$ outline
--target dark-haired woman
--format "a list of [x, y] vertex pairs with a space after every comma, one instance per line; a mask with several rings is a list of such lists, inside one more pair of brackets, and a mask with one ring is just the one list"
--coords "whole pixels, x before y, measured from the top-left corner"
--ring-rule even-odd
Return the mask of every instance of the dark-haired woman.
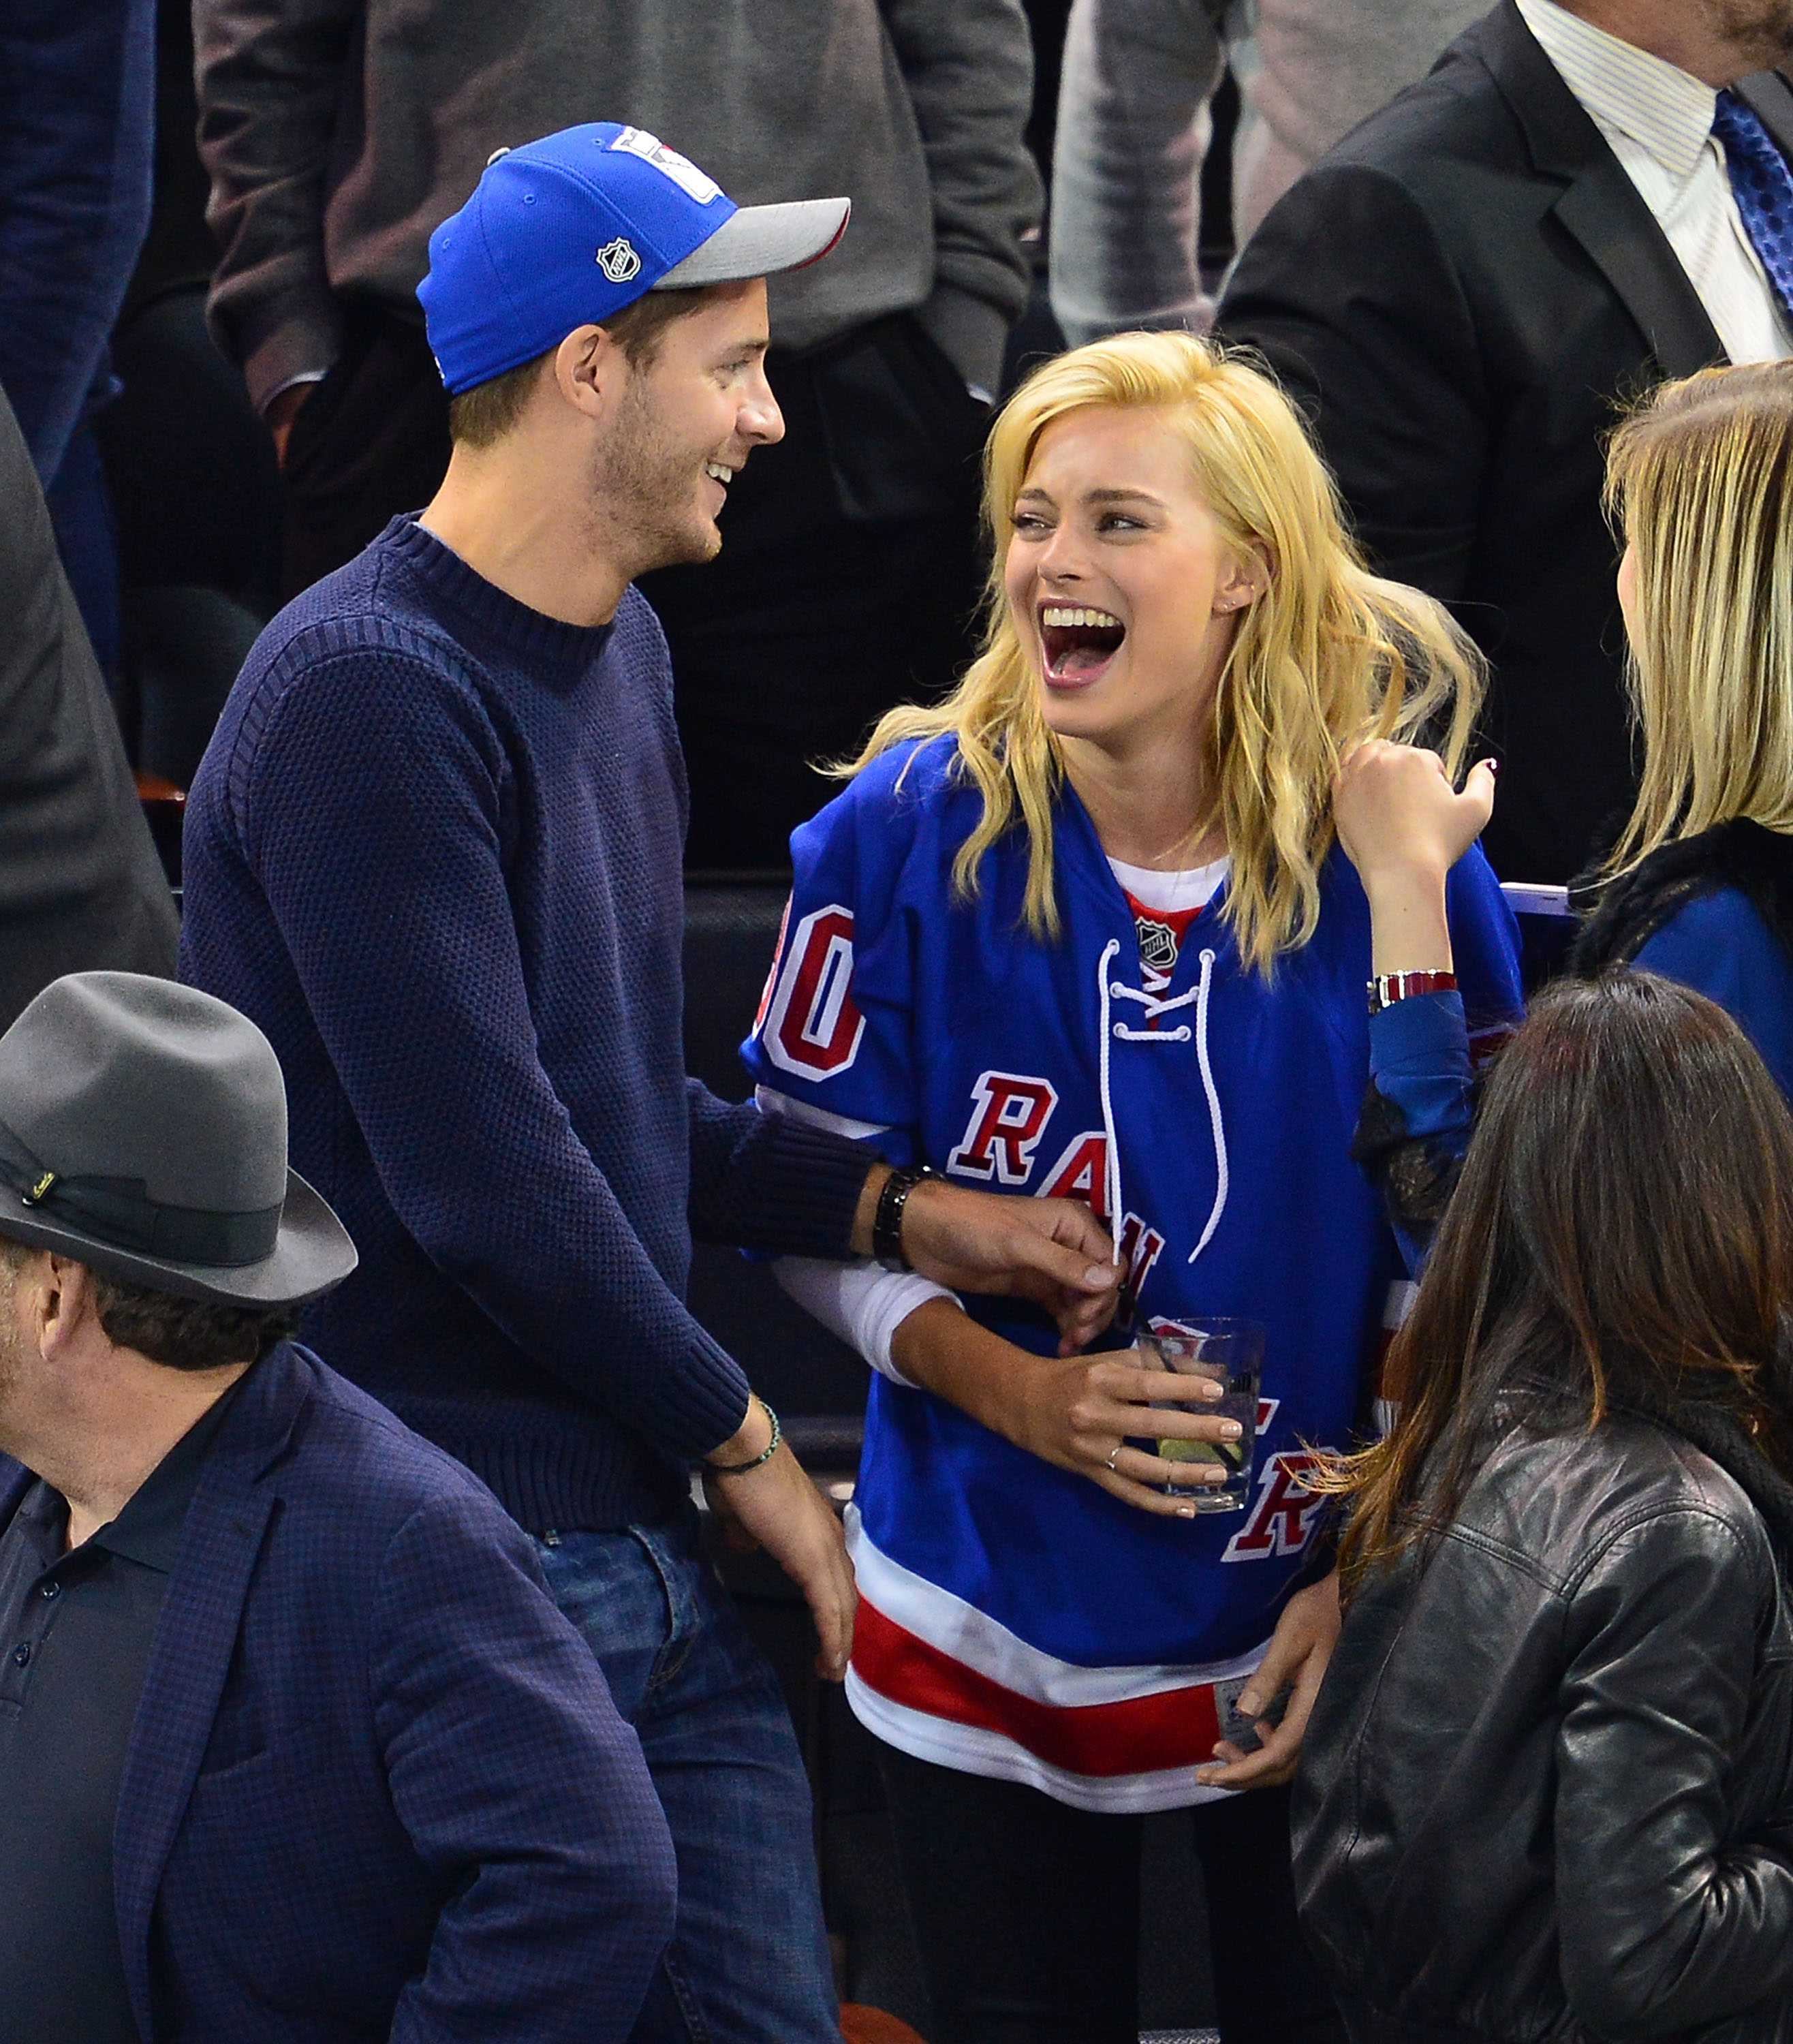
[[1342, 1638], [1309, 1724], [1296, 1796], [1296, 1878], [1303, 1920], [1357, 2039], [1403, 2044], [1687, 2037], [1738, 2044], [1793, 2038], [1793, 1635], [1783, 1581], [1793, 1546], [1793, 1397], [1783, 1328], [1793, 1285], [1793, 1118], [1756, 1052], [1718, 1006], [1669, 981], [1630, 973], [1549, 992], [1499, 1059], [1412, 1312], [1389, 1359], [1402, 1416], [1391, 1435], [1338, 1471], [1353, 1504], [1342, 1555], [1350, 1599]]

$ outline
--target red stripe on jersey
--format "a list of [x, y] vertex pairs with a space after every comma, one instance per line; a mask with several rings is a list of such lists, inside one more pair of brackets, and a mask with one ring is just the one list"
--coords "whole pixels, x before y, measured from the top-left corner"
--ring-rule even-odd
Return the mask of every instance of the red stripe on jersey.
[[856, 1673], [870, 1687], [897, 1703], [930, 1716], [1004, 1735], [1052, 1765], [1089, 1777], [1119, 1777], [1200, 1765], [1211, 1761], [1219, 1731], [1212, 1689], [1205, 1683], [1107, 1704], [1057, 1708], [1016, 1693], [916, 1638], [862, 1599], [856, 1615], [852, 1661]]

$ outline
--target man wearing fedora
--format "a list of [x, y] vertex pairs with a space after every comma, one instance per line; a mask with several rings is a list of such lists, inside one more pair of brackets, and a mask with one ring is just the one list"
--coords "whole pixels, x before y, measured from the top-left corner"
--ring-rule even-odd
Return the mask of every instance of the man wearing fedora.
[[[739, 209], [699, 167], [638, 128], [597, 122], [501, 153], [432, 239], [421, 298], [455, 441], [442, 490], [278, 616], [246, 663], [190, 793], [182, 971], [254, 1017], [272, 1040], [293, 1086], [294, 1158], [341, 1211], [362, 1251], [362, 1270], [309, 1315], [307, 1331], [336, 1366], [482, 1477], [536, 1543], [551, 1592], [587, 1636], [643, 1747], [678, 1850], [680, 1919], [639, 2034], [683, 2044], [838, 2044], [838, 2017], [816, 1881], [808, 1787], [781, 1692], [699, 1550], [689, 1487], [694, 1465], [716, 1470], [720, 1500], [807, 1595], [828, 1676], [845, 1672], [855, 1596], [839, 1526], [731, 1358], [685, 1308], [692, 1231], [753, 1251], [837, 1259], [877, 1251], [943, 1283], [1042, 1298], [1084, 1340], [1112, 1303], [1109, 1242], [1085, 1207], [984, 1194], [889, 1168], [838, 1135], [716, 1099], [683, 1072], [681, 851], [688, 811], [665, 640], [633, 578], [719, 551], [718, 517], [740, 467], [784, 431], [765, 373], [767, 275], [823, 258], [847, 227], [844, 198]], [[851, 1059], [861, 1028], [836, 958], [793, 1024], [819, 1057]]]
[[0, 2034], [44, 2044], [448, 2044], [477, 2038], [573, 2044], [627, 2039], [674, 1918], [673, 1854], [642, 1757], [585, 1644], [547, 1596], [532, 1547], [479, 1483], [289, 1339], [298, 1308], [347, 1278], [356, 1253], [330, 1208], [286, 1162], [286, 1101], [274, 1051], [253, 1024], [204, 993], [134, 974], [90, 972], [53, 982], [0, 1039]]

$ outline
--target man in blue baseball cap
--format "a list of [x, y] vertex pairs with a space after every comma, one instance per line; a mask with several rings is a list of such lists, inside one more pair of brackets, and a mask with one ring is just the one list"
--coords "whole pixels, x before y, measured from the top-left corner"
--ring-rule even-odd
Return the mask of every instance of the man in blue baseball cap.
[[732, 2044], [839, 2044], [801, 1762], [778, 1686], [697, 1549], [689, 1475], [706, 1466], [720, 1504], [797, 1581], [816, 1619], [821, 1672], [839, 1678], [849, 1649], [854, 1593], [838, 1525], [735, 1364], [684, 1305], [692, 1231], [752, 1250], [843, 1259], [880, 1249], [943, 1283], [1041, 1299], [1077, 1341], [1092, 1333], [1109, 1301], [1108, 1242], [1085, 1208], [909, 1181], [838, 1135], [720, 1102], [684, 1075], [681, 1036], [684, 785], [664, 639], [634, 577], [716, 552], [716, 516], [742, 464], [783, 431], [766, 375], [766, 273], [822, 257], [847, 227], [845, 198], [737, 209], [701, 170], [639, 129], [601, 122], [497, 155], [469, 202], [434, 235], [420, 299], [450, 402], [455, 451], [440, 493], [283, 610], [258, 642], [228, 705], [188, 801], [182, 973], [258, 1021], [290, 1075], [292, 1160], [340, 1212], [362, 1251], [359, 1270], [309, 1316], [306, 1331], [342, 1370], [482, 1476], [535, 1541], [551, 1591], [587, 1635], [641, 1742], [678, 1850], [679, 1926], [636, 2036]]

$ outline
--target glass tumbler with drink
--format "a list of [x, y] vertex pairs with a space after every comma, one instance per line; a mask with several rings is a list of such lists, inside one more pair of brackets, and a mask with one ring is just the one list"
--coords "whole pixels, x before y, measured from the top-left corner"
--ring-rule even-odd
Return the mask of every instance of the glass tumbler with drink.
[[1243, 1509], [1250, 1489], [1255, 1457], [1259, 1389], [1265, 1331], [1261, 1323], [1234, 1317], [1208, 1316], [1199, 1326], [1141, 1332], [1137, 1346], [1142, 1358], [1177, 1374], [1204, 1377], [1219, 1385], [1219, 1396], [1196, 1407], [1168, 1401], [1158, 1408], [1235, 1420], [1242, 1429], [1237, 1439], [1215, 1442], [1164, 1437], [1156, 1442], [1157, 1452], [1166, 1460], [1208, 1468], [1218, 1464], [1226, 1471], [1223, 1480], [1165, 1484], [1165, 1493], [1186, 1499], [1200, 1513]]

